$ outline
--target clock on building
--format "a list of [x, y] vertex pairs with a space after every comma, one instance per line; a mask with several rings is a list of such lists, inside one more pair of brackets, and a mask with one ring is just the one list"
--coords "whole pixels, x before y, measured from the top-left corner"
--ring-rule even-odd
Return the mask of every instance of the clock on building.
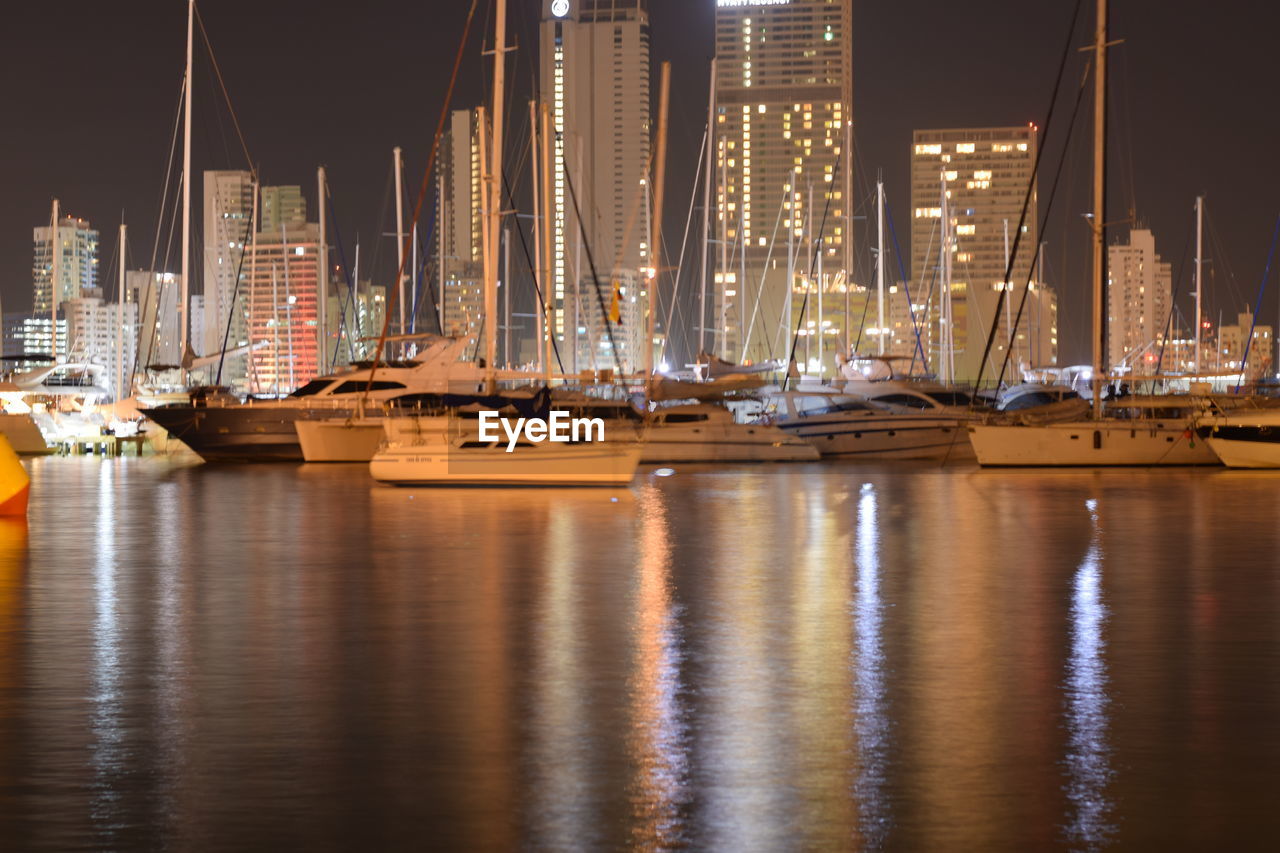
[[550, 10], [553, 16], [561, 18], [565, 17], [569, 11], [569, 0], [551, 0]]

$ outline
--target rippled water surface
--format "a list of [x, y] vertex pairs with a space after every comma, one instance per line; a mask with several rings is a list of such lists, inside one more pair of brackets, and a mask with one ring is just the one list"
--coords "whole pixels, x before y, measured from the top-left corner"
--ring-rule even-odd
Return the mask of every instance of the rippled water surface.
[[629, 491], [400, 490], [373, 486], [362, 466], [183, 467], [147, 458], [36, 460], [29, 524], [0, 526], [0, 846], [7, 850], [311, 848], [816, 850], [862, 848], [979, 850], [1266, 847], [1280, 835], [1280, 474], [1215, 471], [1004, 472], [840, 465], [685, 468], [664, 479], [644, 472]]

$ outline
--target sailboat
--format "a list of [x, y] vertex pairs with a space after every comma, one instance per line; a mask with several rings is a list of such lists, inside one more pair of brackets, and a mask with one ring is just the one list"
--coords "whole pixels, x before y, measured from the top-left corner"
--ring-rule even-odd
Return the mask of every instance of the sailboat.
[[1093, 206], [1091, 225], [1093, 229], [1093, 311], [1092, 418], [1049, 423], [973, 424], [967, 427], [977, 460], [981, 466], [1135, 466], [1214, 465], [1220, 461], [1204, 441], [1197, 440], [1193, 427], [1198, 403], [1192, 398], [1155, 397], [1102, 399], [1106, 376], [1103, 312], [1105, 304], [1105, 167], [1107, 72], [1107, 0], [1097, 0], [1096, 38], [1093, 48], [1095, 80]]
[[[586, 441], [558, 443], [525, 441], [490, 441], [470, 425], [479, 421], [470, 417], [470, 407], [460, 407], [440, 416], [418, 421], [419, 430], [409, 441], [389, 440], [370, 460], [370, 473], [377, 482], [406, 486], [436, 485], [539, 486], [624, 486], [633, 478], [641, 457], [639, 442]], [[503, 113], [506, 41], [506, 1], [498, 0], [495, 15], [494, 62], [491, 138], [487, 158], [481, 155], [488, 194], [486, 217], [488, 227], [482, 229], [485, 325], [484, 389], [489, 398], [496, 394], [498, 377], [496, 372], [498, 315], [497, 304], [498, 237], [501, 227], [501, 185], [503, 144]], [[482, 109], [480, 122], [483, 153], [485, 129]], [[393, 427], [393, 419], [385, 421], [390, 436]], [[476, 401], [502, 411], [491, 401]], [[538, 397], [550, 399], [545, 391]]]

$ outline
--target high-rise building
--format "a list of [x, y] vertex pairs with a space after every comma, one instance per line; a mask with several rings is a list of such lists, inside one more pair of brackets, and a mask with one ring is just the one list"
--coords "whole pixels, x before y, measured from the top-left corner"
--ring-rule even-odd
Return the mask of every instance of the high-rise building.
[[133, 368], [136, 352], [136, 339], [133, 333], [137, 319], [138, 304], [126, 301], [123, 306], [104, 301], [99, 291], [91, 291], [80, 297], [64, 302], [61, 309], [66, 318], [67, 360], [102, 365], [107, 367], [105, 385], [116, 399], [129, 396], [130, 381], [129, 373]]
[[[646, 194], [644, 185], [650, 153], [650, 66], [647, 0], [543, 0], [540, 46], [540, 96], [549, 109], [553, 135], [550, 192], [551, 211], [551, 285], [554, 309], [552, 325], [562, 353], [569, 353], [577, 365], [589, 366], [594, 355], [587, 303], [609, 295], [614, 279], [635, 278], [648, 259]], [[593, 261], [599, 280], [593, 280], [589, 260]]]
[[478, 110], [453, 110], [442, 148], [438, 173], [439, 187], [439, 255], [444, 268], [438, 309], [442, 328], [447, 335], [477, 337], [482, 327], [483, 301], [481, 226], [483, 183], [483, 166], [480, 160], [480, 119]]
[[300, 227], [306, 223], [306, 204], [299, 185], [263, 187], [261, 191], [261, 210], [259, 232], [268, 233], [279, 233], [282, 227]]
[[[1009, 329], [1028, 279], [1037, 244], [1037, 207], [1034, 189], [1020, 240], [1017, 232], [1028, 184], [1032, 179], [1037, 146], [1035, 126], [914, 131], [911, 164], [911, 224], [912, 282], [939, 282], [941, 265], [943, 192], [949, 214], [950, 288], [954, 379], [975, 381], [993, 321], [999, 324], [982, 378], [994, 380], [1012, 347], [1005, 379], [1017, 381], [1019, 365], [1031, 365], [1040, 349], [1040, 364], [1047, 364], [1041, 343], [1031, 343], [1030, 318], [1036, 317], [1040, 336], [1053, 339], [1056, 360], [1056, 298], [1045, 284], [1033, 280], [1017, 338], [1010, 340]], [[929, 315], [933, 341], [942, 340], [935, 330], [941, 320], [941, 295], [934, 286]], [[1005, 283], [1007, 264], [1016, 244], [1017, 251], [1010, 283]], [[995, 318], [1001, 290], [1007, 289], [1011, 297]], [[943, 355], [935, 344], [931, 357], [935, 370]]]
[[1163, 260], [1157, 252], [1153, 234], [1148, 229], [1132, 228], [1125, 243], [1116, 242], [1108, 246], [1107, 285], [1107, 359], [1115, 366], [1128, 366], [1136, 374], [1152, 374], [1158, 369], [1159, 350], [1166, 338], [1172, 336], [1171, 319], [1172, 278], [1171, 265]]
[[1126, 365], [1137, 375], [1151, 375], [1158, 370], [1161, 345], [1169, 333], [1172, 282], [1171, 265], [1159, 257], [1152, 232], [1144, 228], [1132, 228], [1127, 243], [1114, 243], [1108, 247], [1108, 321], [1108, 344], [1107, 357], [1111, 365]]
[[[248, 337], [252, 347], [248, 377], [251, 391], [263, 393], [287, 393], [316, 377], [320, 370], [319, 337], [315, 332], [319, 321], [320, 226], [306, 221], [306, 205], [299, 206], [290, 200], [302, 198], [301, 187], [262, 187], [263, 229], [246, 248]], [[265, 212], [269, 200], [275, 212], [269, 216]]]
[[[247, 326], [244, 293], [247, 275], [241, 263], [245, 245], [251, 237], [249, 231], [253, 202], [252, 174], [247, 171], [205, 171], [204, 176], [204, 197], [203, 316], [198, 331], [193, 327], [192, 338], [201, 354], [208, 355], [222, 351], [224, 340], [229, 351], [247, 344]], [[243, 353], [227, 357], [222, 372], [222, 383], [237, 388], [244, 388], [247, 371], [247, 359]], [[237, 292], [237, 272], [240, 288]]]
[[33, 228], [33, 311], [38, 314], [51, 312], [55, 299], [58, 304], [70, 299], [78, 298], [82, 292], [95, 288], [98, 283], [98, 253], [99, 233], [91, 227], [87, 220], [66, 216], [58, 222], [59, 266], [57, 290], [55, 297], [51, 285], [53, 263], [52, 228], [47, 225]]
[[[707, 262], [712, 273], [704, 321], [714, 334], [699, 339], [723, 358], [757, 360], [785, 356], [785, 345], [780, 352], [778, 327], [806, 326], [816, 315], [795, 319], [789, 294], [810, 290], [837, 293], [841, 304], [850, 261], [848, 251], [851, 170], [845, 154], [852, 134], [852, 0], [716, 0], [716, 56], [714, 90], [714, 118], [711, 135], [714, 216]], [[835, 353], [824, 353], [819, 362], [831, 362]], [[820, 253], [823, 262], [821, 276], [814, 260]]]
[[481, 226], [483, 183], [483, 171], [479, 156], [480, 140], [479, 111], [474, 109], [452, 111], [439, 156], [439, 232], [446, 275], [456, 270], [478, 268], [481, 264]]
[[181, 363], [178, 306], [182, 276], [172, 273], [154, 273], [142, 270], [128, 270], [126, 274], [126, 299], [137, 305], [137, 324], [134, 335], [137, 370], [144, 371], [152, 366], [177, 366]]
[[376, 342], [382, 330], [386, 314], [386, 288], [382, 286], [373, 286], [368, 279], [358, 283], [354, 294], [344, 291], [340, 294], [330, 295], [326, 319], [328, 326], [327, 338], [331, 343], [330, 356], [335, 367], [340, 367], [367, 360], [372, 360], [376, 350]]
[[[1252, 311], [1247, 310], [1237, 315], [1236, 325], [1224, 325], [1219, 328], [1218, 347], [1219, 365], [1229, 371], [1239, 371], [1243, 362], [1245, 378], [1249, 381], [1255, 381], [1272, 375], [1274, 366], [1274, 351], [1273, 326], [1256, 324]], [[1251, 337], [1253, 342], [1247, 344]]]

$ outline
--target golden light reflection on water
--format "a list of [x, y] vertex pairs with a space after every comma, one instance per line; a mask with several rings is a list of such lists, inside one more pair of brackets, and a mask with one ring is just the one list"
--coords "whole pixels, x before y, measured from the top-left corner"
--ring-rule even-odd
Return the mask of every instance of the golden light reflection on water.
[[635, 664], [631, 680], [631, 725], [627, 743], [634, 767], [631, 794], [634, 815], [629, 840], [634, 848], [649, 850], [673, 849], [688, 843], [680, 809], [689, 802], [689, 760], [685, 710], [681, 697], [682, 627], [672, 599], [670, 523], [663, 493], [649, 483], [638, 490], [638, 580], [634, 621]]
[[1106, 644], [1104, 634], [1107, 611], [1102, 592], [1103, 547], [1097, 499], [1085, 502], [1093, 531], [1088, 550], [1073, 579], [1071, 611], [1071, 642], [1064, 687], [1068, 735], [1068, 749], [1065, 761], [1068, 773], [1067, 794], [1070, 804], [1069, 820], [1066, 829], [1068, 840], [1089, 849], [1098, 849], [1108, 841], [1113, 831], [1110, 822], [1111, 805], [1107, 789], [1112, 773], [1110, 765], [1108, 679], [1104, 654]]
[[[24, 609], [28, 570], [28, 525], [25, 517], [15, 518], [0, 517], [0, 720], [11, 719], [17, 710], [17, 698], [24, 686], [21, 651], [22, 639], [26, 632]], [[21, 737], [15, 726], [0, 724], [0, 790], [14, 790], [24, 783]], [[18, 844], [20, 839], [12, 838], [9, 843]]]
[[1280, 545], [1280, 480], [1166, 472], [956, 472], [906, 466], [741, 467], [640, 478], [628, 492], [372, 489], [358, 470], [230, 467], [162, 474], [129, 461], [58, 461], [33, 499], [32, 536], [0, 524], [0, 778], [0, 826], [51, 848], [200, 845], [213, 837], [290, 847], [434, 845], [451, 849], [1043, 849], [1124, 845], [1174, 830], [1195, 843], [1265, 826], [1280, 690], [1270, 677], [1280, 656], [1280, 578], [1267, 563]]
[[858, 748], [853, 793], [859, 811], [858, 828], [862, 848], [877, 849], [883, 847], [892, 829], [893, 817], [887, 791], [892, 731], [887, 698], [883, 632], [884, 604], [881, 595], [880, 535], [876, 491], [872, 483], [862, 483], [857, 501], [856, 576], [853, 610], [855, 641], [852, 661], [853, 679], [856, 689], [853, 710], [853, 727], [857, 737]]

